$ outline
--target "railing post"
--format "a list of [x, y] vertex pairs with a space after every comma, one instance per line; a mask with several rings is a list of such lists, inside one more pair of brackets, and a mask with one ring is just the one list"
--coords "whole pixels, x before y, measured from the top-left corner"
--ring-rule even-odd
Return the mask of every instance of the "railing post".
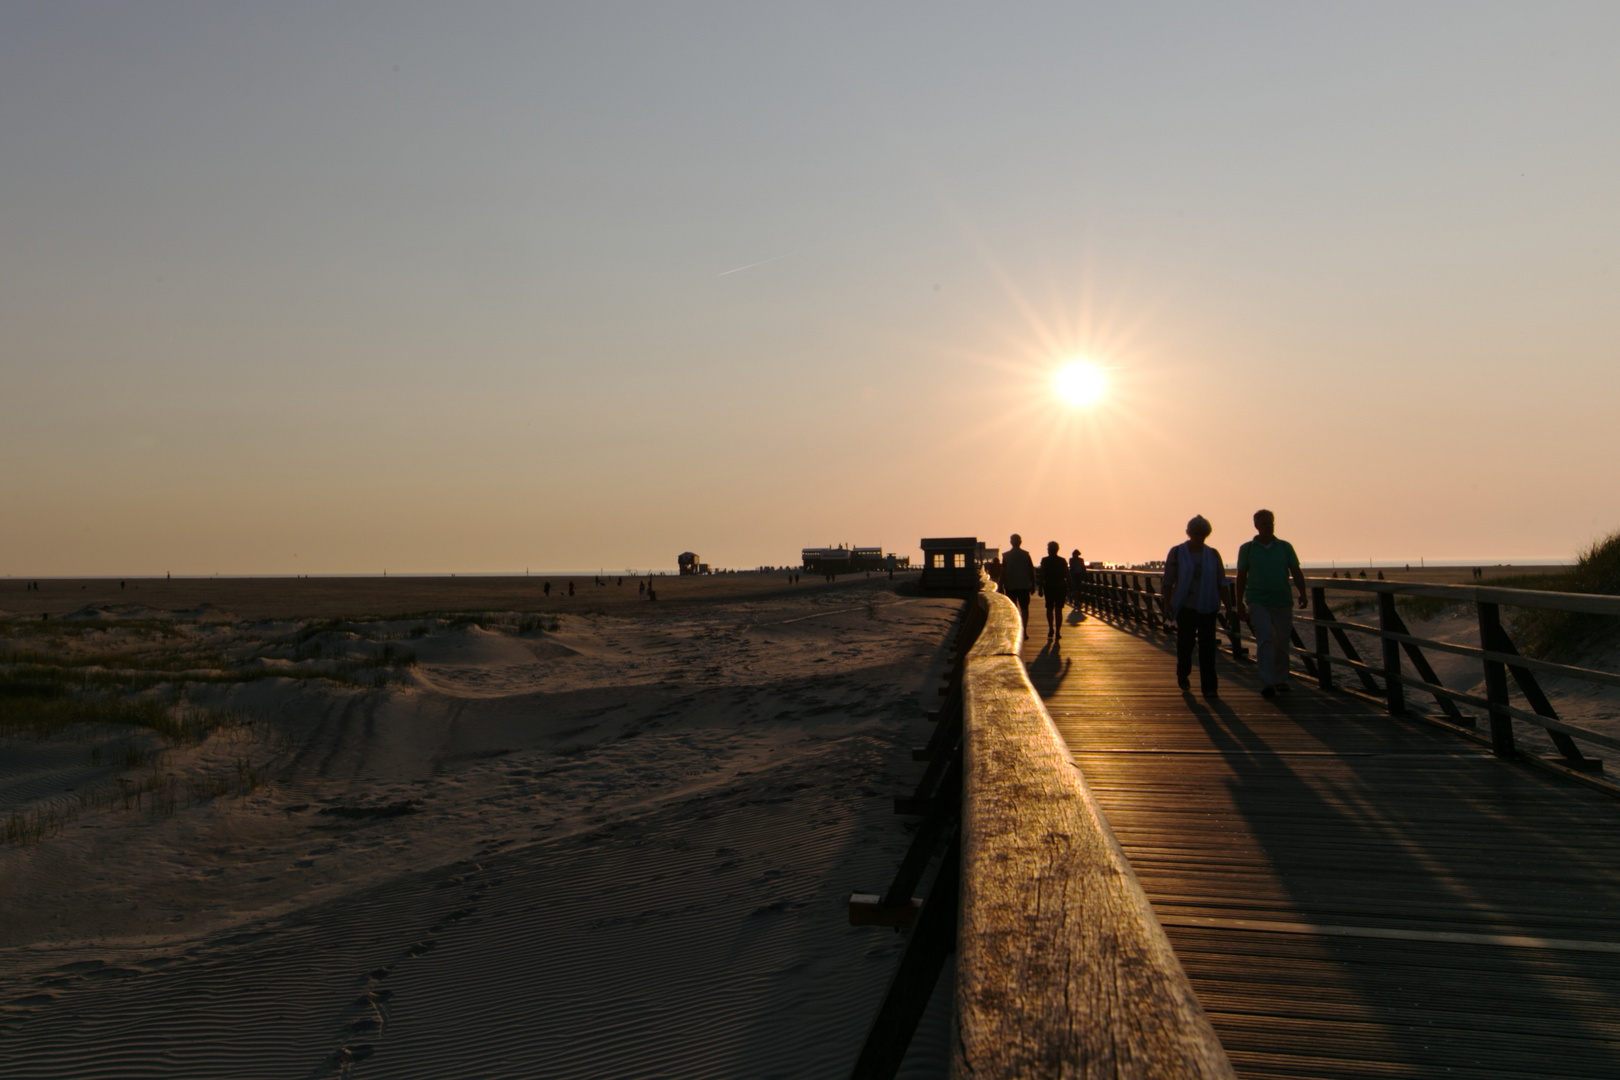
[[1318, 684], [1320, 689], [1331, 690], [1333, 686], [1332, 666], [1329, 655], [1329, 630], [1323, 623], [1327, 617], [1328, 608], [1324, 588], [1315, 587], [1311, 589], [1313, 619], [1318, 621], [1314, 629]]
[[1241, 620], [1237, 617], [1236, 600], [1230, 585], [1223, 585], [1221, 589], [1221, 598], [1222, 606], [1217, 619], [1218, 625], [1223, 626], [1229, 639], [1231, 654], [1234, 660], [1242, 660], [1246, 654], [1242, 639]]
[[[1507, 667], [1504, 663], [1485, 659], [1484, 664], [1487, 698], [1491, 706], [1490, 718], [1493, 752], [1502, 757], [1510, 758], [1516, 756], [1511, 716], [1505, 711], [1509, 701], [1508, 694]], [[1501, 625], [1499, 604], [1476, 600], [1482, 647], [1487, 649], [1505, 633]]]
[[[1404, 695], [1404, 686], [1401, 680], [1401, 652], [1400, 643], [1385, 636], [1381, 641], [1383, 653], [1383, 669], [1388, 713], [1393, 716], [1405, 716]], [[1399, 632], [1400, 622], [1395, 604], [1395, 594], [1387, 592], [1378, 592], [1380, 628], [1385, 634]]]

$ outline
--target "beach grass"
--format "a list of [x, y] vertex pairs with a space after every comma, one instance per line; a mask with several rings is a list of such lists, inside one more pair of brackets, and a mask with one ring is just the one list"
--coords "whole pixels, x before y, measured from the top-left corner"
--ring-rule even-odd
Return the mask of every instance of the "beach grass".
[[[1620, 641], [1620, 617], [1522, 608], [1513, 620], [1514, 633], [1524, 651], [1535, 657], [1577, 658], [1592, 648]], [[1620, 530], [1593, 543], [1581, 552], [1574, 566], [1556, 572], [1519, 575], [1492, 580], [1492, 586], [1605, 595], [1620, 595]]]

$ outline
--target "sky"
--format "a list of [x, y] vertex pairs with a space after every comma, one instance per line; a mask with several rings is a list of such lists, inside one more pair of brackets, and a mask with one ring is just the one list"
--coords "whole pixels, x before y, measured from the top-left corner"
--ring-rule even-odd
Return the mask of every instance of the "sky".
[[[924, 535], [1023, 536], [1110, 561], [1160, 558], [1198, 512], [1230, 561], [1262, 505], [1307, 561], [1557, 559], [1620, 527], [1615, 421], [1620, 394], [1619, 4], [1604, 3], [846, 4], [294, 2], [247, 4], [0, 0], [0, 575], [429, 573], [672, 567], [685, 549], [720, 567], [792, 564], [803, 546], [850, 542], [916, 555]], [[1106, 392], [1083, 408], [1054, 393], [1054, 372], [1077, 359], [1103, 371]]]

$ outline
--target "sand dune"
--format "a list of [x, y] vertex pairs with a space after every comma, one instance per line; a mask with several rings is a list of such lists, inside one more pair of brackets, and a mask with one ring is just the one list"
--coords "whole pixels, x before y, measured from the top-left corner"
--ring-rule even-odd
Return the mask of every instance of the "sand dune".
[[[134, 1076], [838, 1076], [847, 1071], [894, 967], [902, 936], [844, 925], [843, 902], [852, 889], [886, 884], [909, 838], [888, 799], [915, 779], [906, 747], [927, 736], [922, 693], [958, 602], [903, 598], [876, 580], [792, 596], [724, 597], [649, 611], [565, 617], [556, 629], [441, 624], [399, 642], [417, 653], [407, 678], [373, 688], [276, 677], [199, 688], [197, 702], [242, 711], [256, 722], [168, 752], [175, 769], [203, 770], [234, 755], [260, 755], [269, 786], [157, 814], [111, 807], [85, 813], [36, 845], [0, 847], [0, 1072], [9, 1077]], [[93, 783], [82, 742], [6, 741], [5, 808], [60, 796], [60, 788]], [[949, 1011], [934, 1009], [906, 1075], [942, 1073]], [[376, 649], [366, 627], [346, 650]]]

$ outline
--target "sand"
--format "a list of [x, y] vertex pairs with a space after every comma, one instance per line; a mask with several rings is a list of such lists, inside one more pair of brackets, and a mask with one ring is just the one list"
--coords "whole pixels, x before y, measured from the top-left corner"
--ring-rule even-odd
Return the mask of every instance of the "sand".
[[[901, 596], [882, 578], [786, 588], [784, 579], [741, 575], [698, 582], [659, 581], [660, 603], [636, 603], [633, 581], [599, 588], [576, 576], [576, 609], [539, 600], [522, 579], [369, 579], [347, 596], [332, 580], [221, 582], [142, 583], [141, 595], [85, 597], [115, 617], [72, 606], [70, 583], [25, 598], [60, 605], [49, 639], [31, 617], [6, 624], [10, 649], [39, 644], [104, 665], [119, 654], [207, 664], [178, 708], [225, 721], [198, 743], [178, 743], [104, 724], [0, 741], [0, 814], [59, 812], [37, 842], [0, 844], [0, 1076], [20, 1077], [844, 1076], [896, 964], [903, 935], [845, 924], [847, 894], [886, 886], [910, 837], [889, 801], [916, 781], [908, 747], [924, 740], [946, 632], [961, 601]], [[948, 1034], [948, 987], [936, 997], [904, 1076], [942, 1075]], [[118, 795], [169, 775], [134, 804]], [[320, 626], [344, 610], [380, 617]], [[483, 611], [476, 621], [412, 613]]]

